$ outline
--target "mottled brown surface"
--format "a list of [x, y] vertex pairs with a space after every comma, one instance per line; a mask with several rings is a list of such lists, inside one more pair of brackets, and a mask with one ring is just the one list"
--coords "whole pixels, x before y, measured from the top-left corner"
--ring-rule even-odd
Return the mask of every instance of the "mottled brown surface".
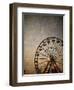
[[50, 16], [46, 15], [48, 16], [44, 15], [45, 16], [39, 15], [24, 15], [24, 69], [26, 74], [33, 74], [37, 72], [35, 72], [34, 61], [35, 53], [38, 46], [42, 40], [48, 37], [54, 37], [52, 36], [57, 37], [63, 40], [63, 28], [62, 30], [63, 25], [62, 24], [63, 20], [62, 16]]

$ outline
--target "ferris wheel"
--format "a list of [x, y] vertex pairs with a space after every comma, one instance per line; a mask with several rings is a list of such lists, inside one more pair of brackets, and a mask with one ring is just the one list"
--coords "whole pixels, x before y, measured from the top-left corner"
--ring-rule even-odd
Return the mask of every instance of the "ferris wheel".
[[56, 37], [48, 37], [42, 41], [37, 48], [36, 51], [35, 55], [34, 60], [35, 69], [37, 74], [50, 73], [62, 73], [63, 71], [63, 40], [60, 39]]

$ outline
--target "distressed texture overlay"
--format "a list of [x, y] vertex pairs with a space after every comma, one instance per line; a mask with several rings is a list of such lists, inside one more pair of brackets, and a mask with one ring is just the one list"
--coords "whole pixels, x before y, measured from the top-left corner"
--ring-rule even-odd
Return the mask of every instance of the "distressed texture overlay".
[[[23, 16], [22, 21], [23, 19], [23, 27], [22, 25], [23, 34], [22, 32], [23, 38], [23, 70], [24, 74], [33, 74], [40, 73], [38, 74], [47, 73], [62, 73], [63, 71], [63, 16], [58, 15], [40, 14], [27, 14], [23, 13], [22, 16]], [[55, 62], [56, 61], [58, 62]]]

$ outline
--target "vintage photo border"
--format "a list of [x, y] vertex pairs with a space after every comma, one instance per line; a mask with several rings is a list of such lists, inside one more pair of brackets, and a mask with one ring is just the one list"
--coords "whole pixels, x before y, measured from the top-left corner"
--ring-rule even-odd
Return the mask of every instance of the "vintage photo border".
[[[49, 84], [54, 84], [67, 83], [71, 83], [72, 81], [72, 7], [70, 6], [64, 6], [50, 5], [35, 4], [31, 4], [19, 3], [12, 3], [14, 4], [10, 4], [10, 38], [9, 36], [10, 40], [10, 43], [9, 41], [10, 45], [10, 64], [9, 62], [10, 67], [10, 71], [9, 75], [10, 73], [10, 77], [9, 84], [12, 86], [19, 86], [34, 85]], [[53, 81], [46, 81], [32, 82], [28, 82], [18, 83], [17, 80], [17, 8], [19, 7], [27, 7], [31, 8], [29, 7], [40, 8], [46, 8], [50, 9], [48, 8], [54, 9], [65, 10], [69, 10], [70, 12], [70, 30], [69, 31], [70, 35], [70, 39], [69, 37], [70, 41], [69, 43], [70, 45], [70, 53], [69, 51], [70, 57], [70, 69], [69, 67], [70, 71], [70, 76], [69, 74], [70, 79], [69, 80], [65, 80]]]

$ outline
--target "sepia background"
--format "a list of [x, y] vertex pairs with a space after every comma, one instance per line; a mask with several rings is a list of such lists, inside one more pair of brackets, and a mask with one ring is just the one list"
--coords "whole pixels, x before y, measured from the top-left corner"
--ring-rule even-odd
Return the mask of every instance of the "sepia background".
[[63, 40], [63, 16], [57, 15], [56, 16], [52, 15], [34, 14], [24, 14], [23, 12], [23, 19], [22, 17], [23, 23], [23, 36], [24, 40], [23, 47], [24, 47], [23, 51], [24, 55], [23, 53], [24, 58], [23, 58], [24, 60], [23, 65], [24, 63], [23, 71], [25, 71], [25, 74], [35, 74], [36, 72], [35, 73], [34, 59], [36, 50], [41, 41], [48, 37], [57, 37]]

